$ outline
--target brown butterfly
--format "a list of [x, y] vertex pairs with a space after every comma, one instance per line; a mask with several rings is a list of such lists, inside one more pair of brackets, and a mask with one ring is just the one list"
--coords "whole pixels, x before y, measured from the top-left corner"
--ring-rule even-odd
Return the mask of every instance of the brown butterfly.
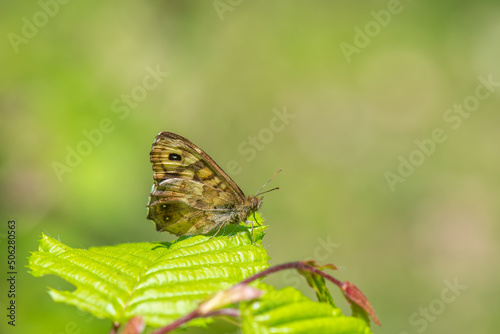
[[249, 222], [247, 217], [259, 210], [262, 204], [262, 197], [257, 197], [259, 193], [254, 196], [245, 196], [238, 186], [216, 163], [210, 156], [186, 138], [170, 132], [161, 132], [156, 137], [150, 153], [150, 160], [153, 164], [154, 182], [149, 199], [147, 219], [155, 221], [157, 231], [167, 231], [178, 236], [189, 235], [206, 234], [218, 228], [216, 235], [225, 224], [237, 224], [241, 221]]

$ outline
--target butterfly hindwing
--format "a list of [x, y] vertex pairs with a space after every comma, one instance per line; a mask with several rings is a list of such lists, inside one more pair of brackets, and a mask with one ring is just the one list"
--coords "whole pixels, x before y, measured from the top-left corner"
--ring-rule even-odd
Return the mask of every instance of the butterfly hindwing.
[[156, 217], [155, 221], [157, 228], [160, 232], [165, 230], [179, 236], [185, 235], [202, 234], [207, 233], [214, 229], [217, 225], [216, 223], [210, 220], [202, 210], [197, 210], [182, 202], [169, 202], [164, 204], [153, 206], [149, 208], [149, 214]]

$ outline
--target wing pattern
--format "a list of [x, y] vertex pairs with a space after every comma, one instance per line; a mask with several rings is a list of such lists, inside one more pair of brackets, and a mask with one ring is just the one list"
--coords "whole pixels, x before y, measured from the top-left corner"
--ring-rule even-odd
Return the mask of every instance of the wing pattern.
[[157, 230], [170, 232], [179, 236], [207, 233], [228, 222], [236, 222], [249, 211], [248, 199], [232, 179], [201, 149], [185, 138], [170, 132], [162, 132], [155, 138], [150, 155], [150, 160], [153, 164], [154, 182], [148, 205], [148, 214], [147, 218], [155, 222]]

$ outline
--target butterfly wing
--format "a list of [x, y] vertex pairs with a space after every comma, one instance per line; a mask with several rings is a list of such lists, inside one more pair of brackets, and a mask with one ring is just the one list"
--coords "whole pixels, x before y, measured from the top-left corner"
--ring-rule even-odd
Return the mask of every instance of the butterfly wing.
[[234, 199], [231, 194], [197, 181], [179, 178], [172, 178], [163, 180], [159, 183], [154, 185], [150, 198], [150, 202], [148, 206], [148, 219], [153, 220], [156, 224], [157, 230], [161, 231], [165, 230], [176, 235], [185, 235], [202, 234], [207, 233], [225, 223], [233, 220], [235, 214], [234, 205]]
[[188, 235], [203, 234], [210, 232], [225, 222], [224, 220], [217, 224], [213, 217], [213, 216], [201, 210], [197, 210], [182, 202], [171, 202], [158, 206], [154, 206], [149, 212], [154, 212], [156, 220], [154, 219], [158, 231], [167, 231], [178, 236]]
[[163, 231], [165, 230], [178, 235], [204, 234], [233, 219], [235, 206], [243, 204], [245, 199], [243, 192], [225, 172], [201, 149], [185, 138], [170, 132], [162, 132], [155, 138], [150, 155], [150, 159], [153, 165], [154, 177], [154, 183], [148, 205], [148, 219], [153, 220], [158, 230]]

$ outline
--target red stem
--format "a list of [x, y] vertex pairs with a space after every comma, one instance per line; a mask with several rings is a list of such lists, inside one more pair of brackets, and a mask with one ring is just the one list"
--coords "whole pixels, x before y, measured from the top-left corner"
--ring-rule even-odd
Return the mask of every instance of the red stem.
[[309, 271], [317, 274], [327, 279], [339, 287], [343, 284], [338, 280], [331, 276], [325, 273], [319, 269], [313, 266], [300, 261], [295, 262], [290, 262], [268, 268], [263, 271], [256, 274], [244, 280], [237, 284], [247, 284], [275, 272], [288, 269], [294, 269], [292, 268]]
[[109, 334], [116, 334], [120, 326], [120, 324], [116, 322], [115, 323], [114, 321], [113, 326]]
[[221, 315], [226, 316], [230, 316], [236, 318], [240, 316], [239, 310], [233, 309], [222, 309], [210, 312], [206, 314], [201, 314], [197, 309], [176, 320], [172, 323], [153, 332], [150, 334], [163, 334], [176, 329], [182, 325], [196, 318], [202, 318], [206, 317], [219, 316]]

